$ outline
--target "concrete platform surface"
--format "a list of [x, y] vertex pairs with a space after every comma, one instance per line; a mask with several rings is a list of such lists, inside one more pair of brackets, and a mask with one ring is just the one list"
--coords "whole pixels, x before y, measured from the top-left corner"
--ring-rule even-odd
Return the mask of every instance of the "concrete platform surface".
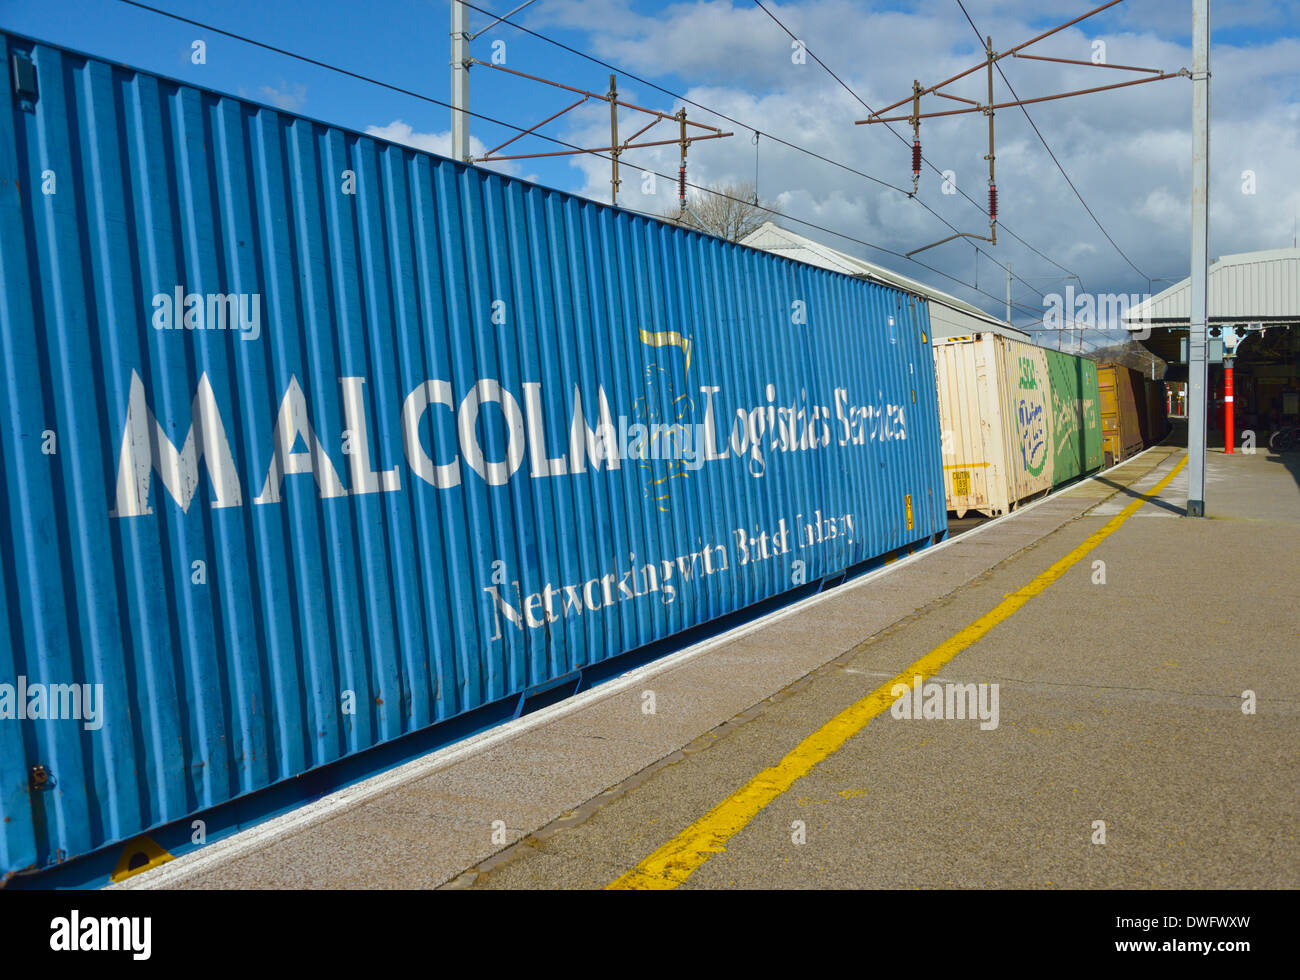
[[1151, 500], [1143, 495], [1179, 466], [1184, 450], [1158, 446], [1110, 471], [900, 564], [705, 643], [493, 734], [403, 767], [268, 825], [130, 879], [128, 887], [237, 888], [606, 887], [643, 863], [838, 716], [1076, 551], [1136, 501], [1137, 509], [1050, 584], [946, 663], [929, 682], [998, 686], [997, 719], [903, 719], [881, 712], [749, 818], [688, 872], [649, 887], [1296, 887], [1300, 881], [1297, 749], [1300, 745], [1300, 467], [1292, 457], [1210, 454], [1206, 520], [1184, 519], [1185, 467]]

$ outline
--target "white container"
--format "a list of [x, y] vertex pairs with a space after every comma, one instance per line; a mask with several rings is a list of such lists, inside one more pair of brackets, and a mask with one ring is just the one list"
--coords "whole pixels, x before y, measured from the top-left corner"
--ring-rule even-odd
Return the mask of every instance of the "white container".
[[993, 517], [1011, 511], [1018, 503], [1051, 489], [1053, 450], [1051, 443], [1049, 374], [1045, 349], [990, 332], [933, 339], [941, 427], [946, 507], [961, 517], [971, 510]]

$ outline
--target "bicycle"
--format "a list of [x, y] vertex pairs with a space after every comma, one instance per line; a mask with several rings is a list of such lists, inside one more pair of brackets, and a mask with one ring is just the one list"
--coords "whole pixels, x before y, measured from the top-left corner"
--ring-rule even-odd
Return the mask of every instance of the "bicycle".
[[1274, 452], [1284, 452], [1300, 450], [1300, 425], [1288, 425], [1280, 428], [1271, 433], [1269, 440], [1269, 449]]

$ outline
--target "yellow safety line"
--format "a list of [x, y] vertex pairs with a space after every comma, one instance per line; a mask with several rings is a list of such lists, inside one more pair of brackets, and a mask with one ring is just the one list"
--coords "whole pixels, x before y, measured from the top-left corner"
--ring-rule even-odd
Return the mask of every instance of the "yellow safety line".
[[998, 605], [808, 736], [775, 766], [765, 770], [606, 888], [671, 890], [681, 884], [713, 854], [723, 852], [728, 841], [792, 784], [844, 745], [846, 741], [894, 703], [891, 691], [897, 683], [911, 686], [914, 676], [929, 677], [1048, 587], [1126, 521], [1142, 505], [1159, 494], [1188, 461], [1185, 455], [1148, 494], [1138, 499], [1024, 587], [1007, 595]]

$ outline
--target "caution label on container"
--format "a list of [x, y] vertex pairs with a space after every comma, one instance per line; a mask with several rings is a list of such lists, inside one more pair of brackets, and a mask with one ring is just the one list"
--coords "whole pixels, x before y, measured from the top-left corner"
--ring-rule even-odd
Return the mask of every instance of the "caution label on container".
[[912, 496], [908, 493], [905, 497], [905, 505], [907, 529], [912, 530], [914, 526], [914, 521], [912, 501]]
[[970, 476], [969, 471], [964, 470], [953, 471], [953, 492], [954, 496], [968, 496], [970, 493]]

